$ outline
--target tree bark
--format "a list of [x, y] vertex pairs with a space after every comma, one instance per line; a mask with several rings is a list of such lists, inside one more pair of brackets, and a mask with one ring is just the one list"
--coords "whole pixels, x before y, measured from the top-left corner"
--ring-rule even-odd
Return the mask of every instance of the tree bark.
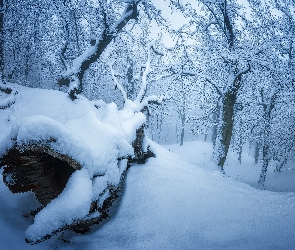
[[212, 141], [214, 148], [216, 143], [218, 131], [218, 127], [220, 112], [220, 105], [218, 104], [214, 110], [213, 113], [213, 122], [214, 124], [212, 130]]
[[262, 167], [259, 180], [258, 182], [259, 184], [263, 184], [265, 182], [267, 170], [268, 170], [269, 160], [268, 152], [269, 148], [269, 146], [267, 145], [263, 145], [262, 155], [263, 161]]
[[4, 9], [3, 0], [0, 0], [0, 82], [3, 82], [3, 78], [4, 62]]
[[135, 156], [132, 160], [132, 162], [138, 163], [140, 164], [144, 164], [147, 159], [151, 157], [154, 157], [155, 155], [151, 150], [150, 152], [149, 146], [145, 152], [145, 150], [143, 146], [144, 145], [145, 133], [145, 125], [143, 125], [138, 129], [136, 131], [136, 138], [132, 145], [134, 149], [134, 152]]
[[236, 99], [236, 93], [229, 91], [224, 95], [222, 107], [221, 113], [222, 111], [221, 130], [221, 144], [223, 148], [219, 150], [223, 151], [219, 153], [221, 153], [221, 154], [219, 158], [218, 166], [223, 170], [228, 151], [229, 148], [232, 135], [234, 120], [234, 106]]
[[3, 173], [3, 180], [12, 193], [19, 193], [31, 191], [35, 192], [36, 199], [43, 205], [47, 205], [52, 200], [56, 198], [64, 189], [69, 178], [74, 171], [81, 168], [81, 167], [78, 163], [64, 155], [61, 155], [57, 153], [53, 153], [49, 148], [35, 146], [22, 152], [16, 148], [9, 150], [0, 162], [0, 164], [5, 166]]

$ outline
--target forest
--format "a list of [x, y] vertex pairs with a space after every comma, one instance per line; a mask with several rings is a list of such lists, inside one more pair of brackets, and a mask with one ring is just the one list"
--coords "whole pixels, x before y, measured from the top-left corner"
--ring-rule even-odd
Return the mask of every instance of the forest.
[[[283, 179], [288, 175], [294, 177], [295, 145], [295, 0], [40, 0], [0, 0], [0, 131], [0, 166], [3, 177], [2, 186], [6, 185], [12, 193], [33, 192], [41, 206], [30, 215], [35, 222], [27, 228], [25, 239], [32, 244], [41, 242], [65, 230], [88, 232], [89, 227], [105, 219], [113, 202], [124, 193], [124, 179], [135, 178], [138, 170], [132, 170], [133, 166], [156, 164], [164, 164], [165, 154], [159, 145], [182, 153], [181, 157], [187, 156], [190, 150], [200, 158], [201, 147], [209, 146], [205, 153], [210, 155], [210, 171], [222, 178], [233, 176], [230, 164], [231, 160], [245, 167], [241, 170], [236, 167], [234, 180], [242, 179], [242, 171], [252, 171], [243, 160], [245, 154], [255, 166], [255, 183], [251, 182], [251, 190], [262, 192], [269, 188], [265, 184], [270, 172], [275, 173], [275, 178], [292, 186], [281, 195], [288, 195], [285, 209], [294, 209], [294, 181]], [[62, 187], [54, 186], [48, 176], [42, 174], [50, 164], [64, 166]], [[295, 218], [290, 214], [283, 217], [290, 222], [283, 233], [288, 234], [295, 229]], [[251, 246], [242, 239], [243, 250], [258, 246], [270, 249], [276, 245], [260, 245], [259, 239]], [[293, 249], [295, 242], [286, 236], [286, 244], [274, 249]], [[198, 249], [222, 249], [222, 243], [208, 245], [204, 244]], [[170, 249], [196, 249], [194, 243], [183, 248], [182, 244]], [[42, 179], [44, 183], [27, 183], [28, 178]], [[103, 245], [105, 249], [122, 249], [117, 246]], [[224, 246], [241, 247], [240, 243], [228, 243]], [[156, 246], [161, 249], [166, 246], [160, 239]], [[263, 203], [264, 193], [255, 197]], [[208, 175], [204, 166], [205, 172], [199, 172], [199, 176]], [[151, 246], [139, 244], [137, 249]], [[162, 195], [169, 196], [168, 188]], [[224, 192], [234, 189], [226, 186]], [[49, 171], [62, 171], [52, 167]], [[198, 190], [195, 182], [191, 188]], [[271, 204], [280, 204], [277, 200]], [[21, 162], [22, 170], [18, 167]]]

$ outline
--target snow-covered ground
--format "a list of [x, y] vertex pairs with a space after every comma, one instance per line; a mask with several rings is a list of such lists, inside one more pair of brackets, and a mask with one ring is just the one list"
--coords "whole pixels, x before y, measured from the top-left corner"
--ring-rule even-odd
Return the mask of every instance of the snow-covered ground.
[[[224, 168], [227, 177], [249, 184], [254, 187], [258, 188], [258, 181], [261, 170], [262, 162], [255, 164], [253, 154], [247, 145], [245, 146], [242, 155], [241, 165], [238, 160], [238, 155], [231, 151], [229, 153]], [[218, 171], [216, 164], [213, 163], [212, 158], [212, 143], [200, 141], [193, 141], [191, 142], [186, 142], [183, 146], [175, 145], [177, 144], [164, 146], [169, 150], [177, 154], [200, 167], [204, 170], [212, 172]], [[282, 168], [281, 172], [274, 171], [275, 169], [276, 162], [270, 162], [265, 182], [263, 187], [259, 187], [267, 190], [279, 192], [295, 192], [295, 161], [290, 161]]]
[[[277, 192], [257, 189], [247, 183], [255, 183], [254, 178], [260, 169], [247, 175], [246, 166], [250, 169], [258, 167], [253, 165], [251, 157], [243, 156], [240, 177], [235, 176], [234, 169], [239, 167], [235, 161], [235, 157], [231, 155], [225, 169], [232, 178], [226, 177], [216, 170], [211, 161], [211, 145], [199, 142], [190, 142], [181, 147], [175, 145], [167, 146], [173, 153], [159, 145], [152, 143], [152, 149], [158, 157], [149, 159], [145, 165], [133, 165], [128, 171], [125, 183], [124, 194], [111, 218], [89, 234], [81, 235], [67, 231], [37, 245], [32, 245], [25, 243], [25, 231], [34, 222], [22, 216], [38, 205], [32, 193], [12, 194], [0, 178], [0, 249], [275, 249], [295, 249], [295, 199], [294, 186], [285, 188], [291, 192]], [[20, 116], [21, 112], [34, 113], [46, 108], [48, 117], [58, 120], [66, 125], [76, 111], [64, 109], [54, 99], [49, 104], [44, 98], [47, 90], [32, 90], [22, 88], [24, 94], [40, 95], [40, 103], [30, 106], [32, 110], [20, 111], [25, 109], [22, 102], [25, 98], [20, 90], [15, 104], [8, 109], [0, 110], [0, 141], [9, 133], [12, 123]], [[49, 91], [57, 100], [62, 93]]]

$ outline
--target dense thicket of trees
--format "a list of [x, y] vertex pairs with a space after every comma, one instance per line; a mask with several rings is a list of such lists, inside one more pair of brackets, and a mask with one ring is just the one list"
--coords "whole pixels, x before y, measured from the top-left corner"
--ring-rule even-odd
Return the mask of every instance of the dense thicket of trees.
[[[249, 143], [253, 150], [253, 156], [256, 162], [262, 159], [262, 168], [259, 182], [263, 184], [269, 161], [276, 161], [278, 172], [290, 160], [294, 160], [295, 116], [294, 42], [295, 38], [295, 2], [290, 0], [274, 0], [270, 1], [250, 0], [241, 2], [236, 0], [164, 0], [163, 7], [165, 12], [172, 11], [176, 16], [184, 15], [184, 25], [174, 24], [162, 16], [161, 10], [156, 8], [153, 1], [143, 0], [102, 0], [84, 1], [60, 0], [39, 1], [31, 0], [21, 1], [11, 0], [1, 0], [0, 25], [0, 68], [3, 72], [4, 82], [14, 82], [34, 87], [51, 88], [67, 91], [72, 99], [80, 93], [90, 99], [103, 99], [108, 102], [114, 101], [120, 105], [127, 100], [134, 100], [140, 90], [141, 79], [145, 79], [149, 84], [144, 93], [160, 93], [166, 96], [164, 105], [145, 108], [148, 115], [148, 129], [150, 136], [161, 143], [172, 143], [179, 142], [181, 146], [187, 137], [211, 139], [214, 146], [214, 156], [219, 167], [223, 171], [228, 152], [231, 147], [239, 152], [240, 159], [244, 143]], [[165, 48], [167, 33], [173, 41], [173, 45]], [[149, 74], [146, 70], [149, 53], [152, 53]], [[113, 83], [115, 78], [119, 82], [114, 89]], [[159, 32], [166, 34], [163, 38]], [[122, 87], [126, 96], [122, 95]]]

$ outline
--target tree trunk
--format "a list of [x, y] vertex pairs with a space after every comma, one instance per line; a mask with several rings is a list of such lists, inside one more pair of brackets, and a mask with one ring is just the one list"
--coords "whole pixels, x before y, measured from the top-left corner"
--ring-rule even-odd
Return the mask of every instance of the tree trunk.
[[214, 123], [212, 130], [212, 141], [214, 148], [216, 143], [218, 132], [218, 125], [220, 117], [220, 105], [218, 104], [214, 110], [213, 113], [213, 125]]
[[255, 146], [255, 150], [254, 154], [255, 164], [257, 164], [259, 159], [259, 155], [260, 147], [259, 143], [256, 143]]
[[260, 176], [258, 183], [261, 184], [263, 184], [265, 182], [267, 170], [268, 169], [269, 161], [268, 151], [269, 147], [268, 145], [263, 145], [263, 151], [262, 149], [263, 155], [263, 163], [261, 171]]
[[234, 117], [234, 106], [236, 99], [236, 94], [230, 91], [224, 95], [223, 102], [223, 104], [221, 112], [222, 112], [221, 117], [222, 117], [221, 122], [221, 126], [220, 130], [221, 134], [220, 139], [220, 144], [218, 160], [218, 165], [221, 169], [223, 172], [224, 165], [227, 155], [230, 144], [233, 129]]
[[180, 145], [181, 147], [184, 143], [184, 127], [182, 127], [181, 132], [180, 141]]
[[240, 126], [238, 127], [240, 127], [239, 131], [238, 144], [239, 144], [238, 147], [238, 160], [241, 165], [242, 160], [243, 144], [242, 133], [241, 125], [241, 121], [239, 122]]
[[3, 82], [3, 78], [4, 62], [4, 9], [3, 0], [0, 0], [0, 82]]
[[268, 167], [270, 158], [270, 154], [269, 150], [270, 144], [269, 139], [271, 132], [271, 113], [275, 106], [275, 102], [277, 97], [277, 92], [272, 95], [271, 94], [270, 102], [266, 104], [263, 92], [263, 90], [261, 90], [261, 94], [263, 105], [262, 103], [264, 112], [263, 116], [265, 124], [263, 138], [263, 142], [262, 153], [263, 163], [260, 176], [258, 183], [261, 184], [265, 183], [266, 174]]

